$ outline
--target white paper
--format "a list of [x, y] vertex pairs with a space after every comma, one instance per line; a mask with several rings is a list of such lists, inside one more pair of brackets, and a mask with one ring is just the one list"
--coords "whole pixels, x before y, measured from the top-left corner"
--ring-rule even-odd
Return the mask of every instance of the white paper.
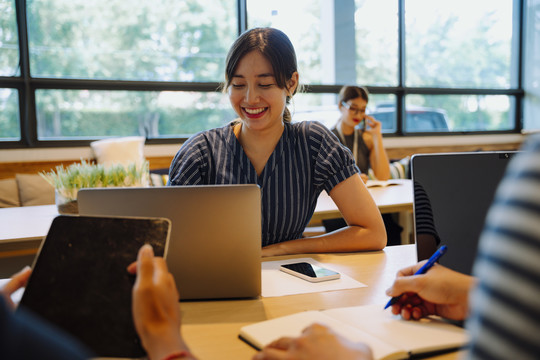
[[336, 271], [331, 265], [322, 264], [311, 258], [290, 259], [275, 261], [262, 261], [262, 297], [272, 297], [299, 294], [328, 291], [348, 289], [366, 287], [367, 285], [363, 284], [340, 272], [341, 277], [338, 279], [314, 283], [304, 280], [279, 270], [280, 265], [289, 263], [302, 262], [306, 262]]

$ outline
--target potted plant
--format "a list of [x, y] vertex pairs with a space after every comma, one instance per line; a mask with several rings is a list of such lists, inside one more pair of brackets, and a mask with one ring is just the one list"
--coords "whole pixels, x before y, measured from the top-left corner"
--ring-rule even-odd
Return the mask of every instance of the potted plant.
[[148, 186], [149, 182], [149, 166], [148, 161], [144, 161], [141, 166], [135, 163], [131, 163], [126, 166], [118, 164], [107, 166], [90, 163], [82, 159], [80, 163], [75, 163], [64, 168], [64, 166], [57, 166], [55, 170], [48, 172], [40, 172], [40, 175], [50, 184], [55, 188], [55, 198], [59, 213], [64, 214], [78, 214], [77, 195], [78, 190], [82, 188], [103, 187], [119, 187]]

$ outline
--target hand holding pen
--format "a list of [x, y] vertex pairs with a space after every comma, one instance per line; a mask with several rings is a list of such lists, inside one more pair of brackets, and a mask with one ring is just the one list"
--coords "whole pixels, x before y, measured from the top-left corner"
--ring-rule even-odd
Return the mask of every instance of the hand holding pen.
[[439, 264], [432, 265], [431, 269], [423, 274], [417, 274], [428, 261], [424, 261], [400, 270], [397, 277], [392, 285], [385, 293], [392, 297], [398, 297], [398, 301], [392, 305], [392, 313], [401, 315], [405, 320], [418, 319], [431, 315], [438, 315], [448, 319], [463, 320], [468, 314], [468, 296], [470, 289], [477, 283], [475, 278], [452, 270]]
[[[444, 245], [437, 250], [435, 252], [430, 258], [419, 270], [414, 273], [414, 275], [418, 275], [426, 273], [440, 258], [445, 252], [446, 254], [447, 247], [448, 246]], [[393, 296], [388, 302], [384, 308], [385, 309], [386, 309], [392, 305], [394, 305], [400, 298], [400, 296]]]

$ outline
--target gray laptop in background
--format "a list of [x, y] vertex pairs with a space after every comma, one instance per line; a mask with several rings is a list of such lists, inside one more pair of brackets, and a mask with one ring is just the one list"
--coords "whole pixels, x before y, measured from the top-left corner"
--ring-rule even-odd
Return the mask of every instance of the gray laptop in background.
[[476, 255], [479, 237], [484, 226], [485, 218], [493, 200], [498, 185], [504, 174], [509, 161], [516, 151], [507, 152], [470, 152], [414, 155], [411, 160], [411, 173], [414, 189], [414, 211], [415, 241], [417, 249], [418, 261], [428, 258], [435, 250], [434, 240], [438, 237], [441, 244], [447, 244], [448, 252], [441, 258], [440, 263], [448, 267], [470, 275]]
[[101, 188], [83, 189], [78, 192], [78, 206], [80, 215], [165, 217], [172, 221], [171, 233], [166, 261], [170, 271], [174, 277], [182, 300], [199, 299], [245, 298], [258, 297], [261, 291], [261, 216], [260, 189], [256, 184], [240, 185], [185, 186], [137, 188]]

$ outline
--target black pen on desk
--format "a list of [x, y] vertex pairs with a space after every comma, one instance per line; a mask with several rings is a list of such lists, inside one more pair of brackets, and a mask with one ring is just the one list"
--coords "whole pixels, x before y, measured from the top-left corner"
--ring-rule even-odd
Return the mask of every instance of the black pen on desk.
[[[418, 275], [426, 273], [440, 258], [447, 250], [447, 246], [443, 245], [437, 250], [435, 252], [423, 266], [417, 271], [416, 271], [414, 275]], [[400, 296], [395, 296], [390, 299], [384, 308], [385, 309], [386, 309], [394, 304], [399, 300]]]

